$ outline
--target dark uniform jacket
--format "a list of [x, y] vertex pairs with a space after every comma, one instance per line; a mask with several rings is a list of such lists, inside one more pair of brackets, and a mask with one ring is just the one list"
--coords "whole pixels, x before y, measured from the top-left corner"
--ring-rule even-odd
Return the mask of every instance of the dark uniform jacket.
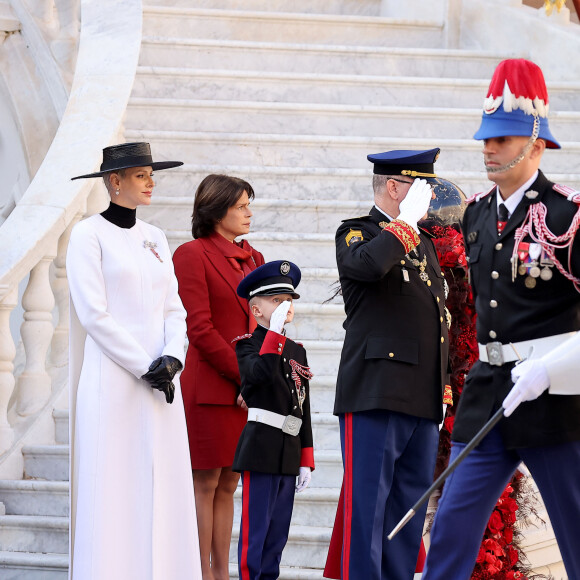
[[[463, 229], [477, 314], [477, 340], [483, 344], [494, 341], [506, 344], [580, 330], [580, 295], [569, 281], [553, 266], [551, 280], [538, 279], [534, 288], [525, 286], [526, 275], [517, 274], [513, 283], [511, 259], [516, 230], [521, 226], [531, 205], [542, 203], [547, 207], [547, 226], [554, 233], [560, 235], [567, 231], [578, 206], [553, 189], [554, 185], [541, 172], [519, 204], [499, 237], [497, 233], [497, 187], [480, 199], [469, 204], [463, 217]], [[546, 392], [535, 401], [522, 403], [511, 417], [502, 419], [500, 425], [504, 442], [507, 448], [528, 447], [580, 439], [580, 396], [550, 395]], [[509, 363], [499, 367], [477, 361], [472, 369], [466, 381], [457, 412], [452, 439], [461, 442], [468, 442], [500, 405], [512, 386], [511, 373], [514, 363]], [[580, 249], [576, 238], [572, 255], [572, 269], [577, 277], [580, 272]], [[562, 250], [555, 254], [568, 270], [568, 252]], [[520, 357], [526, 357], [529, 352], [519, 352]], [[528, 235], [523, 242], [534, 241]]]
[[420, 236], [421, 242], [417, 248], [419, 259], [427, 258], [426, 272], [431, 285], [420, 279], [419, 269], [412, 264], [413, 252], [407, 257], [403, 246], [395, 235], [382, 229], [389, 220], [374, 206], [369, 215], [343, 221], [336, 234], [336, 256], [346, 314], [344, 325], [346, 332], [338, 373], [334, 414], [378, 409], [386, 409], [440, 422], [442, 418], [442, 397], [448, 374], [448, 335], [444, 310], [445, 297], [443, 277], [434, 246], [429, 236], [422, 232]]
[[[241, 393], [248, 407], [263, 409], [283, 415], [292, 415], [303, 420], [299, 434], [294, 436], [283, 432], [279, 429], [266, 424], [250, 421], [245, 426], [238, 443], [233, 464], [234, 471], [253, 471], [284, 475], [298, 475], [300, 466], [314, 467], [310, 407], [309, 384], [308, 379], [296, 372], [294, 363], [308, 368], [305, 348], [282, 335], [258, 326], [252, 335], [237, 342], [236, 350], [241, 376]], [[299, 402], [298, 392], [302, 387], [304, 398], [301, 409]]]

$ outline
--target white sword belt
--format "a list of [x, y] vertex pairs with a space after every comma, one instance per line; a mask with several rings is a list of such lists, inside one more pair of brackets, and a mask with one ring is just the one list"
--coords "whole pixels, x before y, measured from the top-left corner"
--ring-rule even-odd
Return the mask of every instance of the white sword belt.
[[248, 408], [248, 421], [253, 421], [265, 424], [280, 429], [285, 433], [295, 436], [298, 435], [302, 424], [302, 419], [291, 415], [286, 416], [263, 409], [257, 408]]
[[478, 344], [479, 350], [479, 360], [488, 363], [493, 366], [501, 366], [504, 364], [520, 360], [540, 358], [577, 333], [575, 332], [570, 332], [561, 334], [535, 339], [505, 344], [498, 342], [492, 342], [485, 344]]

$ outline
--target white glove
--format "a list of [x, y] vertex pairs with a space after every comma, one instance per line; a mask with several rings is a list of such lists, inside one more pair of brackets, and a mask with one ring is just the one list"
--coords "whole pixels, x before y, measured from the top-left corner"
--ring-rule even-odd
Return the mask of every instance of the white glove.
[[447, 403], [443, 403], [442, 409], [443, 413], [442, 412], [443, 416], [442, 422], [439, 425], [439, 431], [441, 431], [442, 427], [443, 427], [446, 416]]
[[511, 374], [514, 385], [502, 403], [504, 410], [504, 416], [509, 417], [521, 402], [534, 400], [540, 396], [550, 385], [550, 381], [545, 363], [540, 359], [534, 359], [530, 360], [526, 360], [513, 368]]
[[296, 493], [300, 493], [307, 488], [310, 482], [311, 478], [311, 467], [300, 467], [299, 472], [298, 479], [296, 487]]
[[291, 304], [290, 300], [285, 300], [275, 309], [271, 315], [269, 329], [274, 332], [281, 333], [285, 323]]
[[400, 202], [398, 219], [404, 221], [411, 226], [418, 232], [417, 222], [422, 219], [427, 212], [432, 198], [432, 190], [430, 185], [425, 179], [415, 179], [413, 183], [410, 187], [405, 198]]

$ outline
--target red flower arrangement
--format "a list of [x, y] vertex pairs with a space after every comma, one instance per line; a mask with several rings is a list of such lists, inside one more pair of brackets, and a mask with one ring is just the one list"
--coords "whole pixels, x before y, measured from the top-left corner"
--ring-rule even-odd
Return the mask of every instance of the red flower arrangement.
[[[451, 314], [452, 320], [449, 332], [450, 341], [451, 383], [454, 405], [449, 407], [441, 430], [435, 476], [438, 477], [448, 464], [455, 413], [467, 373], [478, 358], [475, 324], [476, 316], [472, 291], [467, 279], [467, 265], [463, 237], [457, 226], [434, 225], [429, 228], [449, 289], [446, 305]], [[521, 534], [515, 526], [517, 517], [526, 524], [532, 516], [537, 516], [533, 491], [521, 473], [517, 472], [500, 497], [489, 519], [471, 580], [528, 580], [532, 572], [519, 542]], [[534, 578], [546, 578], [535, 574]]]

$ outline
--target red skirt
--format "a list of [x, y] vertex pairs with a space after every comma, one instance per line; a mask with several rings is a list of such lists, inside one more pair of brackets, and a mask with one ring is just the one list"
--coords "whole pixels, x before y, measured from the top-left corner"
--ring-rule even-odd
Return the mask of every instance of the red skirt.
[[187, 422], [192, 469], [211, 469], [232, 466], [235, 452], [240, 435], [247, 421], [247, 411], [236, 405], [205, 405], [191, 404], [188, 409]]

